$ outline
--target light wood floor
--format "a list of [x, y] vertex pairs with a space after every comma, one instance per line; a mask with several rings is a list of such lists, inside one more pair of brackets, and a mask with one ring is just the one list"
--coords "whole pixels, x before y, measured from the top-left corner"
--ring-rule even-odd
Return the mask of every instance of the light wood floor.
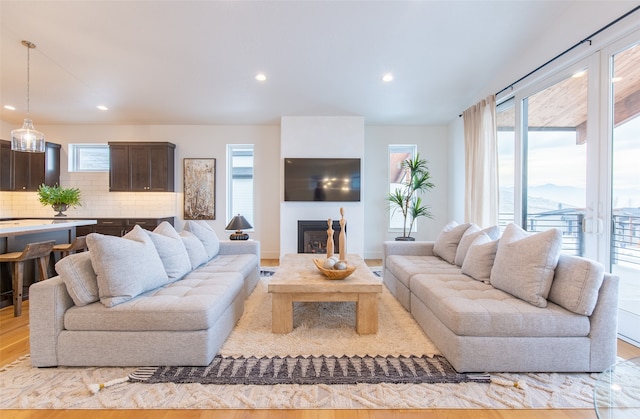
[[[597, 418], [593, 409], [531, 410], [512, 410], [436, 409], [414, 410], [370, 410], [364, 409], [352, 410], [185, 410], [15, 410], [1, 409], [0, 418], [39, 418], [56, 419], [60, 418], [83, 419], [89, 416], [96, 419], [113, 418], [131, 419], [162, 418], [259, 419], [413, 419], [421, 418], [442, 419], [460, 418], [465, 419], [576, 419]], [[29, 353], [29, 303], [24, 301], [22, 316], [17, 318], [13, 317], [13, 308], [9, 306], [0, 310], [0, 366], [10, 363]], [[618, 356], [627, 359], [640, 356], [640, 349], [625, 342], [618, 340]], [[277, 266], [277, 260], [262, 260], [263, 266]], [[369, 266], [381, 266], [381, 260], [367, 260]]]

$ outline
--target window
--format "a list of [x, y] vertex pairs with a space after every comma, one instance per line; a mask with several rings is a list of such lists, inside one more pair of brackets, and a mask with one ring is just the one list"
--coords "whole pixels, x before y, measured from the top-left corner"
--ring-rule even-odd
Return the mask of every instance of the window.
[[109, 148], [107, 144], [69, 144], [69, 159], [68, 164], [69, 172], [105, 172], [109, 171], [110, 164], [109, 159]]
[[[406, 174], [401, 165], [404, 160], [414, 158], [417, 152], [417, 145], [397, 145], [389, 145], [389, 192], [392, 193], [398, 188], [403, 181]], [[403, 230], [404, 219], [401, 211], [397, 210], [396, 211], [390, 210], [389, 228], [392, 230]], [[416, 232], [416, 224], [414, 224], [412, 232]]]
[[515, 112], [514, 99], [512, 98], [503, 102], [497, 106], [497, 136], [498, 158], [499, 194], [499, 225], [503, 228], [508, 224], [515, 221], [514, 195], [515, 165]]
[[239, 214], [243, 215], [250, 224], [254, 226], [253, 201], [253, 188], [254, 144], [245, 145], [231, 144], [227, 146], [227, 166], [228, 170], [227, 177], [228, 189], [227, 210], [227, 220], [230, 220], [234, 215]]

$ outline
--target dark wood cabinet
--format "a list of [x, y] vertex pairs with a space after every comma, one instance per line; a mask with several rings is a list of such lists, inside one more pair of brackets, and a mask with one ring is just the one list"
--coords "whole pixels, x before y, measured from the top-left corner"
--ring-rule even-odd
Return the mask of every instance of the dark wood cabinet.
[[60, 144], [46, 142], [46, 146], [45, 153], [35, 153], [11, 151], [9, 141], [2, 140], [0, 143], [0, 190], [23, 191], [36, 191], [42, 183], [52, 186], [59, 183], [60, 177]]
[[0, 140], [0, 191], [11, 191], [11, 154], [12, 156], [11, 147], [11, 142], [4, 140]]
[[172, 225], [174, 225], [174, 217], [165, 217], [161, 218], [111, 218], [97, 219], [97, 223], [95, 225], [85, 226], [80, 226], [76, 228], [76, 236], [83, 236], [92, 233], [97, 233], [101, 234], [121, 237], [136, 226], [134, 225], [139, 225], [144, 229], [151, 231], [164, 221], [168, 222]]
[[110, 154], [110, 191], [160, 192], [175, 192], [175, 157], [175, 145], [167, 142], [109, 142]]

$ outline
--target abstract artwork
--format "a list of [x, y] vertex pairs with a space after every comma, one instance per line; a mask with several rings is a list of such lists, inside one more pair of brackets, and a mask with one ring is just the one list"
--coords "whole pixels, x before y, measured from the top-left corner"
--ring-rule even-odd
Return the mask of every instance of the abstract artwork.
[[195, 158], [184, 158], [184, 220], [215, 220], [215, 172], [216, 158], [203, 159]]

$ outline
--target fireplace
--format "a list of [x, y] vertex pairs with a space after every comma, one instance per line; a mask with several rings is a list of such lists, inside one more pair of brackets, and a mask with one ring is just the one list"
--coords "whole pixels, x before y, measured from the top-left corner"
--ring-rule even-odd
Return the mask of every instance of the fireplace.
[[[326, 254], [327, 233], [328, 225], [327, 220], [298, 220], [298, 253], [309, 253]], [[340, 225], [339, 220], [332, 220], [332, 227], [334, 231], [334, 253], [339, 253], [339, 243]], [[345, 223], [345, 235], [346, 233], [347, 227]]]

